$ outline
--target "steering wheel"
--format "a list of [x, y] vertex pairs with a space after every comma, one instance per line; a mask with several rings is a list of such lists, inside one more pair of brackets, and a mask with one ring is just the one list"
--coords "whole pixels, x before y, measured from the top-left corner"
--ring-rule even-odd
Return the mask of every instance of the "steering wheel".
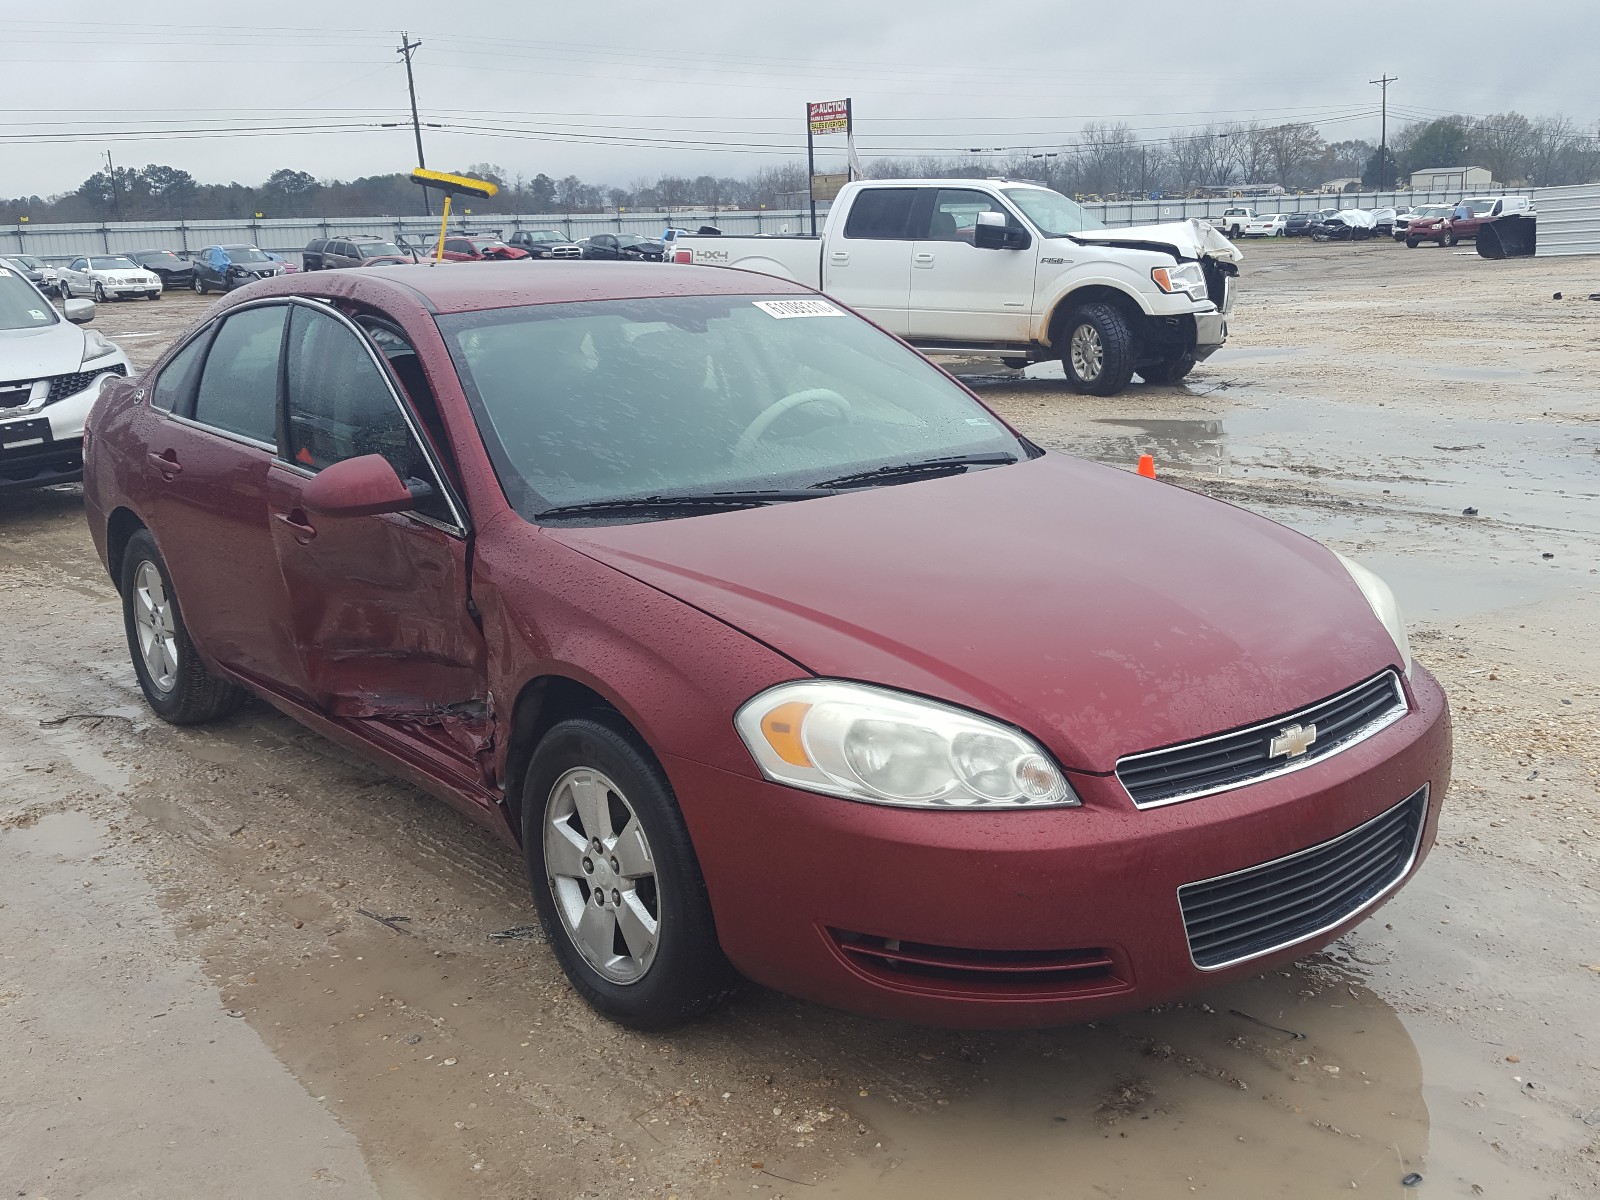
[[733, 449], [734, 457], [747, 455], [765, 435], [774, 423], [788, 411], [808, 403], [820, 403], [834, 409], [842, 420], [850, 420], [853, 411], [850, 402], [832, 389], [810, 387], [785, 396], [762, 411], [743, 431]]

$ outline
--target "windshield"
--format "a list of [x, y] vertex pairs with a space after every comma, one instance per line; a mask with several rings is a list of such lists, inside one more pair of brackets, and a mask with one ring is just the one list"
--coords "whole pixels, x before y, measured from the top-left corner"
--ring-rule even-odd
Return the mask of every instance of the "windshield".
[[260, 250], [252, 247], [225, 247], [224, 251], [229, 260], [234, 263], [255, 263], [272, 261], [270, 257]]
[[966, 453], [1003, 453], [1025, 458], [1029, 450], [1003, 424], [930, 363], [876, 328], [819, 298], [744, 296], [680, 297], [542, 305], [438, 317], [439, 322], [507, 498], [530, 520], [548, 507], [650, 495], [800, 488], [862, 470]]
[[478, 249], [481, 250], [505, 247], [506, 243], [497, 238], [476, 237], [468, 240]]
[[1045, 236], [1059, 236], [1089, 230], [1097, 230], [1106, 228], [1103, 222], [1091, 216], [1074, 201], [1053, 191], [1035, 188], [1004, 189], [1004, 194], [1034, 223]]
[[656, 244], [655, 240], [636, 235], [619, 235], [617, 241], [620, 246], [644, 246]]
[[1424, 206], [1418, 209], [1414, 215], [1429, 218], [1447, 216], [1452, 211], [1449, 206], [1441, 206]]
[[30, 255], [16, 255], [10, 257], [10, 261], [24, 268], [31, 270], [36, 270], [40, 269], [45, 265], [42, 260]]
[[112, 256], [110, 257], [92, 257], [89, 262], [89, 269], [105, 271], [112, 270], [138, 270], [140, 266], [126, 256]]
[[1492, 209], [1494, 203], [1494, 199], [1471, 199], [1463, 202], [1464, 207], [1468, 208], [1473, 215], [1484, 215]]
[[384, 256], [402, 256], [402, 252], [393, 244], [386, 242], [360, 243], [357, 248], [361, 258], [368, 258]]
[[0, 265], [0, 330], [35, 328], [54, 324], [57, 319], [54, 308], [23, 277], [4, 265]]
[[173, 252], [163, 251], [142, 253], [136, 257], [139, 262], [146, 265], [156, 262], [166, 263], [171, 262], [182, 262]]
[[552, 231], [534, 231], [526, 234], [526, 240], [537, 243], [563, 243], [567, 240], [562, 234]]

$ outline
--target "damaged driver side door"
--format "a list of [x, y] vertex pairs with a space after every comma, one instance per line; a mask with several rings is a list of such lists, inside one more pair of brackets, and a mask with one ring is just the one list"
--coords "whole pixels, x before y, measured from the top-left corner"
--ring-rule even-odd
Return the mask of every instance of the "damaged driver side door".
[[[298, 674], [284, 683], [318, 710], [357, 726], [380, 741], [405, 743], [404, 751], [481, 782], [491, 742], [486, 700], [485, 645], [471, 606], [469, 529], [464, 508], [448, 488], [437, 449], [368, 338], [350, 321], [324, 305], [300, 301], [292, 306], [285, 345], [282, 436], [279, 454], [269, 473], [268, 508], [273, 541], [288, 601], [290, 653], [284, 655], [285, 668]], [[310, 513], [301, 502], [306, 483], [332, 464], [368, 454], [382, 454], [418, 497], [413, 511], [352, 517]]]

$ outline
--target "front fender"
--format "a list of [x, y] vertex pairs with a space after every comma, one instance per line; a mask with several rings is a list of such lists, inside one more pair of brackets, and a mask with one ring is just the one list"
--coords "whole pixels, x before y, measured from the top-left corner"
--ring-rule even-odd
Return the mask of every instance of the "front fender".
[[[1050, 329], [1056, 315], [1074, 294], [1090, 288], [1108, 288], [1126, 296], [1146, 315], [1155, 315], [1157, 311], [1150, 295], [1140, 290], [1130, 279], [1131, 271], [1112, 273], [1101, 271], [1081, 274], [1070, 273], [1057, 280], [1046, 301], [1035, 315], [1035, 323], [1031, 333], [1031, 340], [1042, 345], [1050, 345]], [[1186, 305], [1182, 311], [1190, 311]]]

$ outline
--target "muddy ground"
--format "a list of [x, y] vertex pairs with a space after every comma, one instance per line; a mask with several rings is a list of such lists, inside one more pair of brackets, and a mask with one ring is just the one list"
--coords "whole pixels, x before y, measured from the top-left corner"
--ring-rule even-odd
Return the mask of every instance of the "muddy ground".
[[[1018, 375], [978, 361], [953, 364], [1041, 444], [1128, 465], [1150, 452], [1162, 478], [1255, 508], [1356, 555], [1390, 578], [1411, 619], [1415, 651], [1450, 691], [1457, 722], [1457, 769], [1436, 850], [1413, 885], [1348, 938], [1290, 969], [1094, 1027], [1005, 1035], [956, 1034], [863, 1020], [751, 988], [706, 1022], [662, 1038], [626, 1033], [599, 1021], [572, 995], [538, 935], [517, 860], [459, 816], [258, 704], [218, 726], [180, 731], [150, 719], [128, 667], [117, 601], [92, 552], [75, 487], [0, 498], [0, 620], [13, 631], [0, 728], [0, 1179], [17, 1198], [700, 1197], [1318, 1197], [1348, 1194], [1575, 1198], [1600, 1194], [1600, 656], [1595, 637], [1600, 561], [1600, 303], [1550, 298], [1600, 291], [1600, 261], [1483, 261], [1468, 252], [1297, 243], [1251, 244], [1232, 343], [1179, 387], [1135, 387], [1111, 401], [1067, 395], [1046, 366]], [[146, 364], [205, 304], [184, 294], [102, 307], [97, 325]]]

